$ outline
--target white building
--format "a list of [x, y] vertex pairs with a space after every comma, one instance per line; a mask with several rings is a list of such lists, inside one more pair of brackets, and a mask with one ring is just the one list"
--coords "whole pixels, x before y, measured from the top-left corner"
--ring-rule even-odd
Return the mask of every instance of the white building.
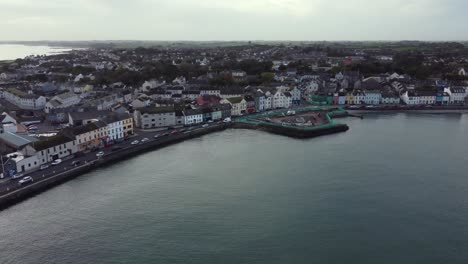
[[463, 104], [465, 100], [466, 94], [466, 89], [462, 87], [452, 87], [448, 89], [445, 89], [446, 91], [450, 96], [450, 104]]
[[382, 96], [380, 91], [366, 91], [364, 100], [365, 104], [367, 104], [376, 105], [380, 103]]
[[76, 105], [80, 103], [81, 99], [79, 96], [72, 92], [66, 92], [68, 93], [61, 94], [53, 97], [50, 101], [46, 103], [45, 108], [45, 112], [48, 113], [53, 109], [66, 108]]
[[203, 111], [202, 113], [201, 109], [188, 109], [190, 110], [185, 110], [183, 111], [184, 119], [184, 125], [191, 125], [198, 124], [203, 122]]
[[434, 105], [436, 102], [436, 96], [435, 92], [429, 91], [420, 91], [418, 92], [419, 100], [419, 104], [428, 105]]
[[45, 97], [27, 93], [22, 91], [15, 88], [11, 88], [4, 91], [4, 96], [7, 101], [17, 106], [22, 109], [29, 110], [41, 110], [45, 107], [46, 103], [46, 99]]
[[413, 91], [406, 91], [400, 95], [401, 100], [406, 104], [409, 105], [419, 105], [420, 103], [420, 97]]

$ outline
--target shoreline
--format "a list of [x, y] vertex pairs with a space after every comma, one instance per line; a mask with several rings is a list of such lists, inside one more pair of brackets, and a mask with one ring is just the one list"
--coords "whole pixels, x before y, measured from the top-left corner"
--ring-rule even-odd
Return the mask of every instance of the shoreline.
[[203, 136], [212, 133], [222, 131], [230, 127], [230, 124], [219, 124], [202, 130], [192, 131], [188, 133], [181, 133], [144, 144], [136, 145], [131, 148], [118, 151], [112, 152], [105, 156], [101, 159], [93, 161], [54, 175], [49, 175], [40, 180], [0, 196], [0, 211], [8, 208], [12, 206], [53, 188], [72, 179], [79, 177], [98, 168], [103, 168], [114, 164], [119, 161], [123, 161], [151, 151], [156, 150], [191, 139]]

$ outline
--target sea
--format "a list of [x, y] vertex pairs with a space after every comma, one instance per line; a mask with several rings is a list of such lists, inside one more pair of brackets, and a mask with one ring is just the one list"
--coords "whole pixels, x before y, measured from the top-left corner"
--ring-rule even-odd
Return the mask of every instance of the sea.
[[295, 139], [253, 130], [228, 130], [204, 136], [131, 158], [116, 164], [96, 170], [56, 187], [0, 212], [0, 264], [69, 263], [214, 263], [323, 263], [332, 264], [355, 263], [363, 264], [468, 263], [468, 116], [459, 114], [436, 115], [394, 113], [365, 115], [364, 119], [353, 118], [337, 119], [351, 126], [347, 132], [310, 139]]
[[9, 60], [14, 60], [19, 58], [23, 58], [27, 56], [34, 55], [50, 55], [54, 54], [67, 52], [73, 49], [69, 48], [54, 47], [46, 46], [31, 46], [27, 45], [7, 44], [0, 44], [0, 61]]

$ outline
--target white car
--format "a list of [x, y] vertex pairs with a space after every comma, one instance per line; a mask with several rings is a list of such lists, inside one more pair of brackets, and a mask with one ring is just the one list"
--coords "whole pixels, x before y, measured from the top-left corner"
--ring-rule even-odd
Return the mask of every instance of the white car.
[[61, 159], [57, 159], [55, 160], [50, 164], [54, 166], [57, 165], [58, 165], [62, 163], [62, 160]]
[[201, 125], [203, 126], [201, 127], [205, 128], [209, 126], [208, 124]]
[[29, 182], [33, 182], [34, 181], [32, 177], [30, 176], [26, 176], [17, 182], [21, 185]]
[[131, 142], [131, 145], [135, 145], [139, 144], [139, 141], [137, 140], [135, 140]]
[[147, 138], [143, 138], [141, 142], [143, 142], [141, 143], [146, 142], [150, 140]]
[[102, 151], [101, 151], [97, 153], [96, 156], [96, 157], [100, 158], [100, 157], [104, 156], [104, 152]]
[[44, 170], [50, 167], [48, 166], [50, 165], [44, 164], [40, 166], [40, 170]]

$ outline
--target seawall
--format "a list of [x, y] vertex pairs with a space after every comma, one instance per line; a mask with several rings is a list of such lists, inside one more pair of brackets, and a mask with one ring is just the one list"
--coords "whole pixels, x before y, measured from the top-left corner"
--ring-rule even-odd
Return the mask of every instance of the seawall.
[[326, 135], [348, 131], [349, 129], [348, 125], [344, 124], [335, 124], [324, 127], [309, 129], [296, 128], [277, 126], [279, 125], [258, 124], [258, 125], [243, 123], [234, 123], [232, 128], [245, 129], [252, 129], [264, 131], [275, 134], [283, 135], [285, 136], [304, 139], [305, 138], [311, 138]]
[[189, 131], [186, 133], [181, 133], [165, 137], [162, 137], [155, 141], [150, 141], [143, 144], [133, 146], [127, 149], [124, 149], [110, 153], [98, 160], [93, 161], [52, 176], [50, 176], [26, 186], [1, 196], [0, 197], [0, 210], [4, 209], [8, 207], [40, 193], [69, 180], [77, 177], [98, 168], [111, 165], [116, 162], [134, 157], [140, 154], [155, 150], [169, 145], [174, 144], [190, 139], [202, 136], [211, 133], [223, 130], [231, 126], [229, 124], [219, 124], [204, 129]]

